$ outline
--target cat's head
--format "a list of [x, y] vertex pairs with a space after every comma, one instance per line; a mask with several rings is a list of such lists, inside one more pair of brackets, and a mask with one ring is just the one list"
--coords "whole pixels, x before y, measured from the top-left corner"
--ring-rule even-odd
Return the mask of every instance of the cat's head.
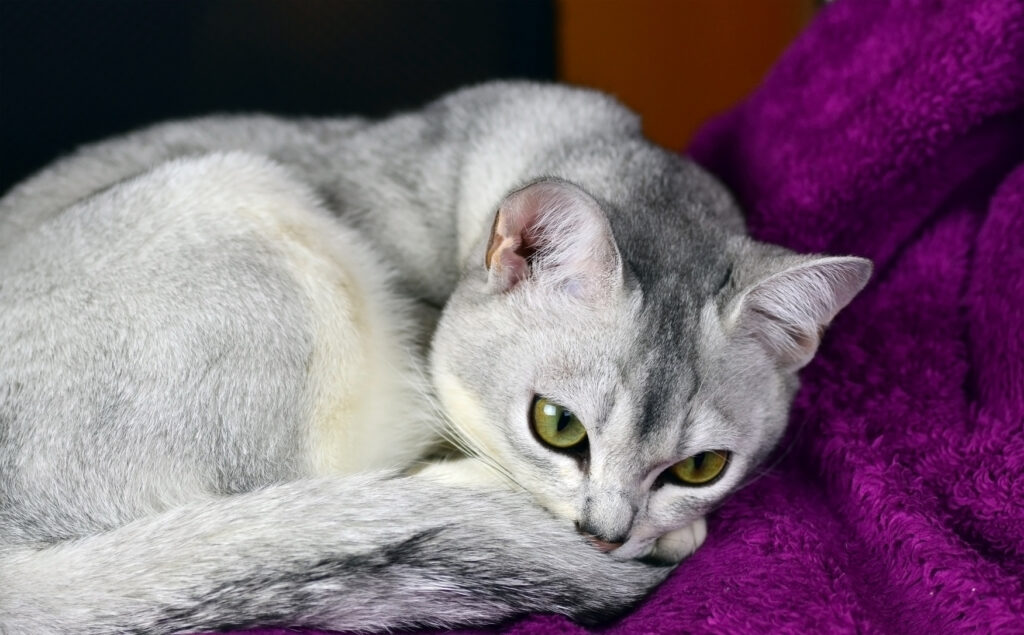
[[637, 227], [638, 219], [617, 222], [595, 198], [569, 182], [545, 178], [510, 193], [500, 205], [491, 228], [446, 307], [434, 338], [432, 373], [438, 395], [454, 425], [473, 448], [501, 467], [550, 511], [574, 522], [582, 532], [619, 547], [613, 552], [622, 557], [644, 556], [659, 536], [697, 521], [753, 471], [782, 435], [797, 382], [796, 371], [812, 358], [826, 324], [867, 283], [871, 263], [859, 258], [802, 256], [734, 234], [702, 229], [691, 219], [651, 223], [646, 243], [641, 229], [623, 230], [617, 242], [613, 228]]

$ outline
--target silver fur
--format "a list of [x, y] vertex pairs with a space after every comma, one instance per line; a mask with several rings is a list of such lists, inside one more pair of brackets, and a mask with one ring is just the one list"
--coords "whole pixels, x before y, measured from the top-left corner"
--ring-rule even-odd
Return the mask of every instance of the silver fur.
[[[0, 199], [0, 632], [178, 632], [272, 624], [358, 630], [493, 623], [529, 611], [551, 611], [598, 623], [632, 605], [684, 558], [704, 541], [703, 516], [751, 471], [782, 435], [799, 368], [814, 354], [821, 331], [866, 282], [871, 265], [858, 258], [801, 256], [747, 239], [739, 212], [724, 189], [694, 164], [643, 140], [636, 116], [601, 94], [562, 87], [499, 82], [453, 93], [419, 111], [378, 121], [216, 117], [165, 124], [83, 148], [20, 184]], [[527, 412], [538, 393], [571, 408], [588, 428], [589, 451], [584, 457], [555, 453], [532, 437]], [[718, 483], [695, 489], [664, 481], [665, 469], [692, 454], [711, 449], [731, 451], [730, 465]], [[443, 437], [457, 444], [467, 458], [422, 462]], [[510, 233], [491, 262], [492, 230]], [[535, 253], [517, 252], [519, 240], [535, 242]], [[623, 543], [609, 555], [592, 542]]]

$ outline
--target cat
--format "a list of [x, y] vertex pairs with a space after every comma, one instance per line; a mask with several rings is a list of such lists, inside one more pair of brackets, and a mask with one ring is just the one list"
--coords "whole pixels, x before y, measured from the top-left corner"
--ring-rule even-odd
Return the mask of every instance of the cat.
[[631, 607], [705, 540], [705, 515], [762, 462], [784, 430], [799, 370], [814, 354], [824, 328], [867, 282], [872, 265], [862, 258], [801, 255], [748, 238], [740, 211], [726, 190], [693, 162], [645, 141], [638, 117], [610, 97], [582, 88], [499, 81], [457, 91], [419, 110], [372, 122], [359, 118], [287, 120], [265, 116], [217, 116], [159, 125], [79, 149], [11, 189], [0, 201], [0, 626], [3, 632], [181, 632], [277, 625], [362, 630], [490, 624], [529, 612], [552, 612], [599, 624]]

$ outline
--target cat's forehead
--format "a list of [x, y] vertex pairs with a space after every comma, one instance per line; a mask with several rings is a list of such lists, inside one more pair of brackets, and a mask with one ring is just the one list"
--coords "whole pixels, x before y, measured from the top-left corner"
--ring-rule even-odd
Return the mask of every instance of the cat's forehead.
[[707, 340], [705, 320], [709, 319], [709, 308], [714, 306], [716, 295], [722, 288], [730, 270], [730, 263], [723, 254], [702, 250], [687, 257], [679, 256], [663, 259], [672, 260], [672, 267], [663, 268], [660, 274], [633, 263], [632, 273], [642, 301], [629, 324], [624, 324], [622, 328], [634, 331], [630, 346], [622, 352], [620, 362], [625, 380], [636, 402], [639, 424], [637, 429], [641, 436], [650, 434], [660, 426], [677, 424], [684, 420], [701, 385], [710, 378], [710, 369], [705, 368]]
[[685, 309], [665, 310], [664, 305], [646, 306], [637, 323], [637, 335], [631, 348], [622, 361], [624, 377], [634, 399], [640, 425], [637, 430], [642, 436], [648, 434], [655, 426], [676, 422], [683, 416], [700, 383], [700, 341], [699, 312]]
[[646, 375], [648, 383], [665, 386], [692, 384], [699, 379], [704, 330], [701, 322], [707, 318], [706, 310], [728, 283], [733, 265], [724, 236], [699, 225], [680, 214], [669, 220], [662, 220], [660, 229], [639, 240], [628, 235], [619, 241], [626, 275], [637, 292], [640, 302], [634, 318], [634, 328], [637, 333], [633, 354], [634, 358], [643, 358], [648, 368]]
[[541, 373], [547, 381], [568, 396], [575, 396], [601, 411], [619, 399], [628, 399], [641, 419], [652, 421], [676, 418], [696, 390], [700, 377], [700, 338], [699, 310], [685, 308], [676, 303], [661, 301], [649, 302], [638, 288], [629, 294], [616, 300], [616, 304], [586, 316], [561, 314], [558, 328], [548, 331], [550, 351], [542, 365]]

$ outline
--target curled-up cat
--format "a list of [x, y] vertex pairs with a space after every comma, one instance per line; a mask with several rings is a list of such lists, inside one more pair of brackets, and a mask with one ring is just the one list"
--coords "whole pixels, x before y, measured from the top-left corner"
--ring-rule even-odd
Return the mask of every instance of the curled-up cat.
[[377, 121], [216, 117], [165, 124], [83, 148], [13, 188], [0, 202], [0, 632], [177, 632], [275, 625], [361, 630], [491, 623], [527, 612], [558, 612], [586, 622], [607, 619], [635, 603], [705, 539], [704, 515], [748, 476], [782, 435], [799, 368], [813, 356], [823, 329], [866, 283], [871, 265], [860, 258], [799, 255], [746, 238], [741, 215], [724, 189], [692, 163], [643, 140], [637, 117], [605, 95], [564, 87], [500, 82], [455, 92], [420, 111]]

